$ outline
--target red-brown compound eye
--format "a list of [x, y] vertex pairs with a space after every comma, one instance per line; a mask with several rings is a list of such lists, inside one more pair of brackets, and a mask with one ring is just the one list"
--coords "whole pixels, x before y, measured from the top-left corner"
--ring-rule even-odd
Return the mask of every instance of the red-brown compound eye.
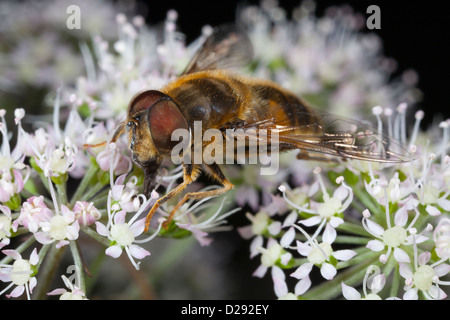
[[188, 122], [176, 104], [170, 100], [160, 100], [149, 109], [148, 118], [150, 130], [154, 145], [158, 151], [163, 154], [170, 154], [173, 147], [177, 145], [180, 142], [178, 140], [172, 141], [172, 134], [175, 129], [185, 129], [188, 133], [189, 127]]
[[148, 109], [152, 106], [157, 102], [163, 99], [170, 99], [167, 95], [159, 91], [155, 90], [148, 90], [137, 95], [132, 99], [128, 109], [128, 115], [132, 116], [140, 112]]

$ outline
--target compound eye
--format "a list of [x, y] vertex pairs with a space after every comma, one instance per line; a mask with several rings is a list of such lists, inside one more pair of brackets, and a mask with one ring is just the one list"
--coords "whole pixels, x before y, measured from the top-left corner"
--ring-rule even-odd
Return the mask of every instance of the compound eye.
[[178, 144], [178, 140], [172, 142], [172, 133], [177, 129], [189, 130], [188, 122], [176, 104], [170, 100], [161, 100], [150, 108], [148, 114], [148, 119], [152, 138], [157, 151], [163, 154], [170, 154], [172, 148]]
[[149, 90], [138, 94], [131, 101], [128, 108], [128, 115], [133, 116], [141, 112], [150, 108], [157, 102], [163, 99], [167, 99], [167, 95], [159, 91], [155, 90]]

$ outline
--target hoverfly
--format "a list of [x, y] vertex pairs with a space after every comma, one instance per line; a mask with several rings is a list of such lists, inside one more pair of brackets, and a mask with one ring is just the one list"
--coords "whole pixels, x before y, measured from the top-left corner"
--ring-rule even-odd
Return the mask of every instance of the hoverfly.
[[[122, 134], [127, 133], [133, 161], [143, 168], [145, 176], [144, 183], [144, 195], [149, 196], [155, 184], [156, 173], [163, 159], [170, 157], [175, 142], [171, 139], [172, 133], [177, 129], [191, 130], [195, 121], [201, 121], [204, 130], [208, 128], [215, 128], [222, 131], [229, 129], [255, 128], [257, 133], [260, 130], [271, 130], [278, 134], [278, 151], [301, 149], [301, 159], [315, 158], [310, 153], [326, 154], [337, 157], [382, 162], [403, 162], [410, 161], [407, 151], [392, 152], [392, 139], [373, 131], [367, 125], [354, 121], [336, 117], [322, 111], [317, 111], [296, 95], [270, 81], [251, 78], [230, 72], [227, 68], [245, 65], [252, 60], [253, 50], [248, 36], [235, 26], [223, 26], [216, 29], [207, 39], [180, 76], [159, 90], [150, 90], [139, 93], [130, 101], [127, 118], [119, 124], [112, 138], [113, 142]], [[156, 201], [146, 217], [146, 231], [149, 227], [151, 219], [158, 207], [171, 198], [181, 193], [185, 188], [199, 177], [202, 171], [208, 173], [211, 178], [221, 184], [221, 188], [212, 190], [186, 193], [171, 212], [164, 226], [166, 227], [182, 204], [189, 199], [197, 200], [222, 194], [235, 187], [225, 176], [217, 163], [208, 164], [204, 163], [196, 164], [192, 163], [183, 163], [183, 182]], [[204, 141], [202, 150], [209, 144]]]

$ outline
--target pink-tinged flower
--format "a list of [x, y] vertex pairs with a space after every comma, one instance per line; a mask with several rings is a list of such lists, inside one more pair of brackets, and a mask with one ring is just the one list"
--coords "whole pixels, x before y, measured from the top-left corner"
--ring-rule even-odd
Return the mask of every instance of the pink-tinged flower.
[[69, 290], [63, 288], [59, 288], [47, 293], [47, 295], [51, 296], [60, 295], [60, 300], [87, 300], [87, 299], [84, 292], [79, 288], [73, 284], [72, 283], [67, 277], [63, 275], [63, 276], [60, 277], [62, 278], [65, 285]]
[[10, 294], [6, 295], [7, 298], [13, 297], [15, 298], [20, 296], [26, 291], [27, 298], [30, 299], [30, 295], [37, 283], [35, 276], [37, 272], [36, 267], [39, 261], [39, 257], [36, 248], [32, 252], [29, 260], [23, 259], [20, 253], [14, 250], [3, 250], [2, 252], [16, 261], [11, 265], [1, 265], [0, 276], [0, 280], [4, 282], [12, 282], [0, 292], [0, 296], [11, 288], [11, 287], [16, 286]]
[[439, 222], [435, 229], [433, 233], [433, 239], [436, 247], [435, 250], [437, 255], [441, 258], [450, 257], [450, 218], [442, 218]]
[[[212, 239], [208, 237], [209, 232], [218, 231], [229, 230], [229, 226], [223, 226], [227, 222], [225, 219], [241, 209], [239, 208], [229, 211], [225, 213], [221, 213], [224, 205], [225, 197], [218, 209], [213, 214], [208, 214], [207, 206], [215, 204], [212, 202], [208, 202], [211, 198], [206, 198], [193, 205], [190, 203], [185, 203], [180, 209], [181, 214], [174, 217], [174, 221], [179, 228], [187, 230], [191, 232], [201, 246], [208, 246], [212, 241]], [[203, 206], [202, 204], [206, 202]]]
[[98, 220], [101, 218], [101, 212], [96, 208], [92, 202], [81, 201], [77, 201], [74, 206], [72, 210], [75, 215], [75, 218], [81, 226], [89, 226], [93, 224]]
[[99, 166], [103, 171], [108, 172], [112, 169], [116, 176], [125, 174], [129, 172], [132, 166], [130, 158], [121, 152], [117, 147], [117, 143], [110, 143], [108, 147], [97, 155], [96, 159]]
[[9, 207], [2, 205], [0, 205], [0, 212], [1, 210], [0, 219], [0, 249], [9, 244], [10, 242], [11, 230], [12, 226], [12, 222], [11, 211]]
[[[337, 273], [337, 271], [332, 262], [333, 258], [339, 261], [347, 261], [354, 257], [357, 253], [352, 250], [346, 249], [343, 250], [333, 251], [332, 244], [336, 238], [336, 233], [335, 229], [328, 225], [325, 229], [322, 238], [322, 242], [318, 244], [316, 239], [311, 239], [304, 243], [297, 240], [297, 251], [303, 256], [307, 257], [308, 261], [297, 268], [295, 272], [291, 274], [291, 276], [300, 280], [310, 276], [309, 274], [314, 265], [320, 268], [321, 275], [327, 280], [332, 280]], [[297, 226], [293, 225], [294, 228], [300, 228]]]
[[122, 210], [114, 214], [113, 218], [109, 221], [107, 226], [99, 222], [96, 222], [97, 232], [101, 235], [108, 238], [112, 244], [105, 251], [106, 254], [114, 258], [118, 258], [122, 253], [124, 249], [130, 260], [137, 270], [139, 268], [139, 263], [134, 262], [134, 258], [138, 259], [142, 259], [150, 255], [150, 252], [144, 249], [136, 244], [136, 238], [143, 233], [145, 226], [145, 218], [133, 222], [132, 218], [129, 222], [125, 222], [126, 212]]
[[48, 222], [53, 217], [53, 213], [45, 204], [43, 196], [31, 196], [27, 201], [23, 203], [19, 217], [13, 223], [16, 228], [21, 224], [31, 232], [34, 233], [38, 231], [39, 225], [42, 222]]
[[400, 263], [399, 273], [405, 280], [405, 294], [403, 295], [403, 299], [408, 300], [418, 300], [418, 291], [422, 292], [426, 299], [437, 300], [445, 299], [447, 295], [438, 285], [449, 285], [449, 283], [444, 281], [439, 280], [439, 278], [448, 275], [450, 271], [450, 265], [443, 263], [448, 257], [430, 265], [428, 263], [431, 257], [430, 252], [425, 252], [419, 255], [418, 260], [414, 264], [414, 272], [411, 267], [410, 264]]
[[80, 229], [78, 221], [76, 219], [74, 212], [69, 209], [65, 206], [61, 204], [61, 212], [52, 216], [52, 218], [48, 221], [41, 222], [39, 225], [42, 230], [37, 232], [34, 235], [37, 241], [43, 244], [49, 244], [57, 241], [56, 247], [59, 248], [65, 245], [69, 244], [69, 241], [76, 240], [79, 235], [79, 229]]

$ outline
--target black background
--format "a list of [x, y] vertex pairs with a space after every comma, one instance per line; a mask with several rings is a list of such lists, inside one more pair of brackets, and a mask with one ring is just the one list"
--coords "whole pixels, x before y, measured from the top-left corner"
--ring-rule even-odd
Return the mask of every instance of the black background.
[[[448, 77], [450, 73], [450, 34], [448, 24], [449, 13], [443, 1], [412, 1], [352, 0], [348, 1], [336, 0], [316, 0], [318, 16], [322, 15], [325, 9], [333, 5], [349, 4], [354, 10], [368, 17], [366, 13], [367, 7], [373, 4], [378, 5], [381, 10], [381, 30], [367, 30], [367, 32], [376, 32], [383, 40], [385, 56], [394, 58], [398, 64], [398, 71], [394, 76], [408, 69], [414, 69], [419, 75], [418, 87], [423, 93], [423, 100], [417, 105], [426, 112], [425, 120], [429, 122], [435, 113], [439, 113], [446, 118], [450, 117]], [[235, 21], [237, 5], [241, 3], [257, 4], [261, 2], [246, 0], [208, 1], [204, 0], [184, 1], [165, 0], [163, 1], [141, 1], [142, 7], [142, 13], [150, 24], [158, 23], [164, 19], [169, 9], [176, 9], [179, 14], [178, 22], [179, 30], [187, 35], [187, 42], [195, 39], [200, 33], [202, 26], [209, 24], [213, 26]], [[299, 1], [280, 0], [279, 3], [288, 13], [301, 2]]]

